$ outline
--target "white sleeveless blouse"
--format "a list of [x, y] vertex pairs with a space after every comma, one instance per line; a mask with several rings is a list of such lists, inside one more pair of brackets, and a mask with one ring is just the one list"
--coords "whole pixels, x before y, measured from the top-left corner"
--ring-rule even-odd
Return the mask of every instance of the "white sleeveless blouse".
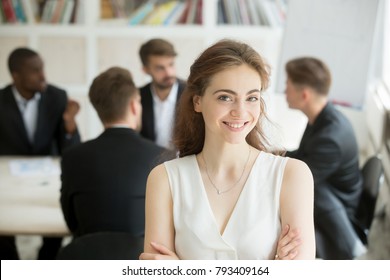
[[242, 259], [246, 260], [255, 259], [274, 259], [277, 243], [281, 228], [279, 205], [281, 185], [287, 158], [273, 155], [261, 151], [254, 164], [229, 220], [221, 236], [208, 200], [197, 161], [195, 155], [188, 156], [172, 160], [164, 163], [168, 175], [173, 201], [173, 214], [175, 233], [175, 249], [179, 258], [191, 260], [200, 259], [206, 260], [219, 259], [231, 260]]

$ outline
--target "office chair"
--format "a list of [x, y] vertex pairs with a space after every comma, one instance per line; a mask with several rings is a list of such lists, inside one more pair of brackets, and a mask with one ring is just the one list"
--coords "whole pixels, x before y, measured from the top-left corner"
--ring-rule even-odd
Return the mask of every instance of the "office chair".
[[81, 236], [74, 239], [71, 242], [61, 249], [57, 256], [57, 260], [138, 260], [139, 256], [143, 251], [144, 241], [144, 237], [136, 237], [129, 233], [123, 232], [98, 232]]
[[375, 208], [377, 199], [379, 192], [380, 187], [383, 181], [384, 176], [384, 172], [381, 159], [376, 155], [369, 158], [365, 163], [361, 171], [363, 179], [363, 188], [356, 213], [353, 222], [355, 229], [361, 240], [366, 246], [367, 240], [369, 230], [374, 217]]

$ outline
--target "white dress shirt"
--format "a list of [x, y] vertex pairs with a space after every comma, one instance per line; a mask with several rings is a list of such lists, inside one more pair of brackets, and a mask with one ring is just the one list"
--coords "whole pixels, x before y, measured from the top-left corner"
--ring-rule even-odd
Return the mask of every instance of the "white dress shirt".
[[39, 102], [41, 98], [41, 94], [38, 92], [29, 100], [28, 100], [21, 96], [17, 89], [13, 86], [12, 88], [13, 94], [17, 103], [17, 104], [22, 116], [29, 141], [33, 144], [36, 129], [37, 125], [38, 114]]
[[153, 100], [154, 117], [156, 140], [156, 144], [165, 148], [172, 149], [173, 147], [171, 140], [176, 105], [178, 90], [178, 81], [172, 87], [170, 92], [167, 98], [162, 101], [157, 95], [152, 86], [151, 89]]

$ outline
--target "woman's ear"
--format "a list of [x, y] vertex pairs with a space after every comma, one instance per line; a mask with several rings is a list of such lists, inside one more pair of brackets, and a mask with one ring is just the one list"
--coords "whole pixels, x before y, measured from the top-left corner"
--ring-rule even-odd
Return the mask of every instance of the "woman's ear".
[[201, 111], [201, 97], [197, 95], [196, 94], [193, 98], [194, 111], [200, 113]]

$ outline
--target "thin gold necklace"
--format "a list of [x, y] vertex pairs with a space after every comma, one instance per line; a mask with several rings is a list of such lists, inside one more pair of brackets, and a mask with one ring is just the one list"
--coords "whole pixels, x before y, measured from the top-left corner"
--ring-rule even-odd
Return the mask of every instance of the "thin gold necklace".
[[244, 174], [248, 164], [250, 158], [251, 150], [249, 147], [249, 151], [247, 159], [242, 172], [238, 180], [230, 187], [225, 190], [220, 190], [214, 183], [209, 174], [207, 164], [204, 157], [203, 153], [203, 151], [201, 155], [204, 162], [207, 176], [213, 187], [216, 191], [218, 195], [229, 192], [231, 190], [236, 187], [241, 180]]

